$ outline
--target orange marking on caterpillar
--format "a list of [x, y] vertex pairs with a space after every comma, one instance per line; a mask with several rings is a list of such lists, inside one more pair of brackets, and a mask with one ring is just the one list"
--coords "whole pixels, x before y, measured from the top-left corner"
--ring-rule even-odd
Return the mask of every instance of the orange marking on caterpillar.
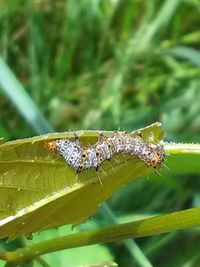
[[44, 148], [53, 153], [53, 152], [57, 152], [57, 147], [56, 140], [47, 140], [49, 141], [45, 141], [44, 144]]

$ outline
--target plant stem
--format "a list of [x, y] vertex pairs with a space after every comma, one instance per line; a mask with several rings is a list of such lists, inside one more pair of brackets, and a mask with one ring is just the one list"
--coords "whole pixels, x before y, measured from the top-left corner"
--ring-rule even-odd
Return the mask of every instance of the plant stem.
[[200, 154], [200, 144], [186, 144], [166, 143], [164, 146], [166, 153], [171, 155], [178, 154]]
[[[144, 267], [152, 267], [152, 265], [141, 249], [136, 242], [132, 239], [126, 239], [128, 240], [123, 240], [123, 243], [124, 245], [132, 256], [134, 260], [138, 263], [139, 266]], [[114, 223], [116, 225], [118, 224], [118, 220], [112, 210], [107, 203], [103, 203], [101, 209], [102, 207], [102, 211], [105, 217], [109, 219], [110, 223]]]
[[73, 234], [65, 236], [39, 243], [29, 247], [19, 249], [15, 251], [11, 252], [3, 252], [0, 254], [0, 258], [14, 264], [20, 264], [34, 259], [43, 254], [64, 249], [66, 249], [90, 245], [111, 242], [125, 239], [148, 236], [172, 231], [177, 230], [184, 229], [200, 225], [200, 208], [192, 208], [189, 209], [165, 215], [157, 216], [139, 221], [106, 227], [99, 230], [95, 230], [91, 231]]

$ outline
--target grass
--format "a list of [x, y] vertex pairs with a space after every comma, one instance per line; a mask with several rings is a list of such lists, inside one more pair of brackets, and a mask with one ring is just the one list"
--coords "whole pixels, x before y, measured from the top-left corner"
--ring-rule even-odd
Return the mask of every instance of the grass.
[[[9, 0], [0, 2], [0, 48], [1, 56], [11, 69], [35, 104], [37, 118], [45, 116], [52, 127], [59, 131], [82, 129], [103, 129], [112, 130], [117, 129], [132, 130], [149, 124], [158, 120], [162, 122], [167, 135], [166, 141], [198, 142], [200, 129], [200, 110], [199, 106], [200, 96], [199, 86], [200, 78], [199, 60], [200, 54], [199, 39], [200, 41], [199, 20], [200, 5], [198, 0], [172, 1], [136, 1], [130, 0], [122, 1], [94, 1], [90, 0], [78, 1], [37, 1]], [[130, 184], [112, 197], [108, 202], [118, 219], [123, 220], [128, 216], [139, 214], [163, 213], [199, 205], [199, 184], [198, 175], [186, 174], [179, 176], [172, 174], [166, 177], [152, 177], [148, 182], [145, 178]], [[139, 246], [154, 266], [162, 266], [165, 261], [167, 266], [195, 266], [199, 259], [199, 233], [197, 229], [174, 234], [170, 238], [163, 236], [138, 239]], [[8, 68], [2, 65], [1, 69], [0, 114], [0, 135], [7, 140], [31, 136], [41, 132], [50, 131], [51, 127], [41, 128], [39, 121], [35, 126], [27, 117], [28, 108], [22, 102], [23, 98], [14, 97], [17, 87], [8, 93], [13, 74], [1, 74]], [[136, 266], [135, 259], [121, 243], [107, 246], [108, 252], [120, 266]], [[96, 225], [107, 224], [107, 219], [99, 213], [95, 217]], [[62, 252], [60, 259], [67, 259], [70, 253]], [[55, 235], [49, 231], [48, 237]], [[57, 260], [52, 256], [51, 263]]]

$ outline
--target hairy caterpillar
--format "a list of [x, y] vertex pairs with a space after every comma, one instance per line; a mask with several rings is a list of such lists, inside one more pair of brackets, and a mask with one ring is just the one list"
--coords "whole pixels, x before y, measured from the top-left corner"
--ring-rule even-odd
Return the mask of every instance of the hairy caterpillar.
[[101, 133], [97, 142], [93, 145], [84, 147], [79, 140], [77, 136], [74, 141], [67, 139], [62, 139], [45, 141], [44, 147], [50, 151], [55, 152], [61, 155], [69, 165], [75, 168], [79, 172], [87, 169], [94, 168], [98, 170], [102, 163], [106, 160], [112, 159], [112, 156], [116, 154], [129, 154], [137, 157], [149, 166], [156, 168], [161, 165], [164, 159], [165, 155], [163, 146], [161, 143], [155, 144], [142, 140], [141, 135], [133, 136], [126, 132], [115, 132], [107, 137]]

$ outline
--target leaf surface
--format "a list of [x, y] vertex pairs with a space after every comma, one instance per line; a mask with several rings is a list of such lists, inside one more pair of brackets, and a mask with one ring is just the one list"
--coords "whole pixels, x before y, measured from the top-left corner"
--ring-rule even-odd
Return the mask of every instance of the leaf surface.
[[[116, 156], [109, 162], [104, 162], [101, 169], [97, 172], [94, 170], [86, 170], [77, 175], [76, 170], [68, 165], [60, 156], [53, 154], [43, 148], [44, 140], [64, 138], [74, 138], [74, 132], [66, 132], [64, 133], [57, 133], [40, 136], [8, 142], [0, 145], [0, 238], [8, 237], [12, 238], [24, 234], [28, 234], [40, 230], [57, 227], [64, 224], [77, 224], [82, 222], [94, 213], [100, 204], [108, 198], [114, 192], [131, 180], [137, 177], [154, 171], [154, 168], [149, 168], [139, 160], [132, 156]], [[145, 140], [155, 143], [163, 139], [164, 135], [159, 123], [155, 123], [146, 128], [140, 129]], [[76, 133], [84, 144], [92, 144], [96, 142], [99, 135], [99, 131], [78, 131]], [[105, 136], [112, 132], [104, 132]], [[137, 134], [138, 130], [131, 134], [133, 135]]]

